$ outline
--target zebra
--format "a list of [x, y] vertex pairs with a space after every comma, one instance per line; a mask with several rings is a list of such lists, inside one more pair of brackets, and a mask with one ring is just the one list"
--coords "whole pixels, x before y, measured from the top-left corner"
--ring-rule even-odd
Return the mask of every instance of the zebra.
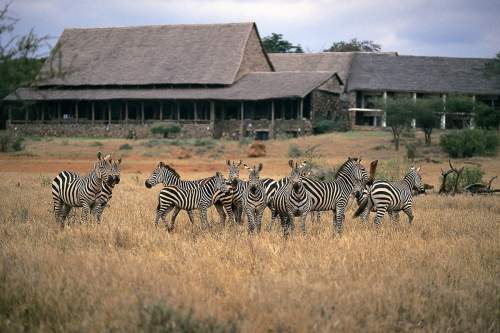
[[120, 182], [121, 162], [121, 157], [116, 161], [110, 160], [111, 167], [109, 177], [110, 182], [103, 182], [101, 190], [97, 197], [92, 213], [94, 216], [98, 224], [100, 223], [102, 214], [104, 210], [107, 206], [112, 197], [112, 193], [114, 186]]
[[259, 175], [263, 167], [262, 163], [258, 163], [260, 164], [251, 168], [244, 164], [244, 166], [249, 172], [248, 182], [243, 195], [243, 205], [247, 215], [248, 223], [248, 232], [251, 233], [255, 230], [260, 233], [263, 213], [267, 205], [267, 200], [266, 191], [262, 181], [259, 177]]
[[231, 190], [224, 194], [221, 198], [221, 202], [224, 208], [228, 215], [228, 220], [240, 224], [242, 223], [243, 207], [243, 198], [247, 183], [239, 178], [240, 169], [242, 164], [242, 159], [237, 162], [226, 160], [226, 163], [228, 167], [228, 180], [231, 184], [232, 187]]
[[[145, 184], [146, 188], [151, 188], [156, 185], [162, 183], [166, 186], [170, 186], [173, 185], [178, 187], [183, 190], [188, 190], [197, 189], [202, 182], [210, 178], [206, 178], [195, 180], [181, 180], [180, 176], [174, 168], [167, 164], [163, 162], [159, 162], [158, 166], [152, 173], [148, 179], [146, 179]], [[226, 217], [221, 199], [219, 199], [214, 204], [216, 208], [219, 215], [219, 223], [224, 224]], [[193, 211], [189, 210], [187, 211], [190, 221], [193, 222], [194, 220]], [[174, 214], [176, 217], [181, 209], [175, 208]], [[227, 215], [231, 215], [230, 211]]]
[[291, 169], [291, 175], [286, 180], [281, 182], [283, 185], [278, 187], [272, 199], [272, 205], [280, 217], [284, 235], [286, 237], [288, 236], [290, 228], [294, 230], [294, 217], [299, 216], [301, 217], [301, 226], [303, 234], [305, 234], [305, 227], [306, 219], [312, 207], [312, 201], [310, 196], [304, 185], [302, 173], [302, 166], [300, 166], [296, 163], [294, 164], [293, 160], [289, 160], [289, 165]]
[[82, 207], [82, 223], [86, 223], [91, 209], [95, 203], [104, 183], [111, 186], [111, 181], [108, 176], [110, 172], [111, 166], [109, 162], [110, 156], [103, 157], [101, 152], [97, 152], [97, 160], [94, 164], [93, 168], [89, 174], [85, 176], [81, 176], [76, 173], [68, 171], [64, 171], [58, 174], [54, 179], [52, 183], [52, 194], [54, 206], [54, 211], [56, 220], [63, 229], [64, 223], [72, 207]]
[[367, 197], [360, 205], [354, 215], [355, 218], [363, 214], [368, 215], [372, 208], [375, 208], [376, 214], [374, 221], [376, 227], [380, 227], [381, 219], [387, 211], [392, 221], [395, 222], [399, 220], [399, 211], [403, 211], [408, 217], [408, 223], [411, 224], [414, 218], [412, 206], [413, 202], [413, 189], [415, 188], [420, 192], [424, 192], [424, 184], [422, 181], [420, 173], [421, 168], [411, 167], [401, 182], [389, 182], [381, 180], [377, 180], [369, 187]]
[[[175, 208], [191, 211], [199, 208], [201, 217], [201, 224], [203, 228], [207, 223], [207, 211], [217, 198], [217, 194], [221, 192], [226, 193], [229, 189], [223, 176], [219, 171], [215, 176], [206, 179], [200, 182], [196, 188], [187, 189], [183, 189], [177, 186], [169, 186], [165, 187], [160, 191], [159, 195], [155, 225], [157, 225], [160, 219], [164, 220], [169, 211]], [[167, 231], [173, 231], [178, 210], [173, 213], [170, 226], [167, 225]], [[195, 222], [190, 216], [191, 223]]]

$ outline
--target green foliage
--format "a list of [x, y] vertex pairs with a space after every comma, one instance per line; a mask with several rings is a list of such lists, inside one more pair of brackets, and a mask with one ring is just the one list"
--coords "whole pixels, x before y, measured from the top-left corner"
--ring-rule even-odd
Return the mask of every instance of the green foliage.
[[297, 158], [303, 156], [303, 152], [298, 146], [294, 144], [290, 144], [288, 147], [288, 157], [293, 158]]
[[435, 98], [423, 99], [417, 99], [415, 106], [415, 113], [416, 125], [424, 131], [426, 144], [429, 145], [431, 144], [431, 139], [432, 129], [440, 127], [440, 118], [439, 113], [443, 112], [443, 103], [440, 97], [433, 97]]
[[166, 125], [162, 124], [156, 124], [152, 126], [151, 130], [150, 130], [152, 134], [162, 134], [164, 138], [168, 138], [170, 135], [174, 135], [179, 133], [181, 132], [181, 128], [179, 125], [175, 124], [170, 124]]
[[24, 144], [23, 146], [24, 138], [22, 137], [13, 135], [7, 132], [8, 133], [4, 133], [0, 134], [0, 152], [8, 152], [15, 151], [15, 152], [24, 150]]
[[215, 145], [215, 143], [213, 139], [205, 138], [199, 138], [195, 140], [193, 144], [196, 147], [206, 147], [209, 149], [213, 148]]
[[476, 127], [486, 129], [497, 129], [500, 125], [500, 111], [498, 111], [493, 108], [482, 103], [476, 103], [475, 108], [474, 122]]
[[225, 323], [221, 323], [212, 318], [202, 319], [196, 318], [192, 310], [186, 311], [175, 309], [162, 304], [156, 304], [152, 306], [143, 307], [140, 311], [140, 315], [139, 330], [145, 332], [169, 332], [182, 333], [187, 332], [191, 333], [198, 332], [238, 332], [239, 330], [235, 323], [231, 322]]
[[137, 135], [135, 130], [128, 130], [128, 132], [126, 136], [127, 139], [137, 139]]
[[101, 142], [97, 141], [93, 142], [90, 144], [90, 147], [102, 147], [103, 145]]
[[445, 105], [446, 105], [446, 113], [456, 113], [469, 114], [473, 112], [474, 106], [474, 102], [472, 98], [468, 96], [458, 95], [451, 95], [447, 97]]
[[129, 150], [134, 149], [132, 148], [134, 147], [129, 144], [124, 144], [120, 146], [119, 149], [120, 150]]
[[406, 144], [406, 154], [408, 159], [410, 160], [414, 160], [416, 156], [417, 152], [416, 144], [413, 142], [411, 142]]
[[378, 164], [375, 176], [376, 179], [384, 180], [389, 181], [400, 181], [405, 176], [409, 169], [411, 165], [409, 160], [391, 159], [387, 160], [380, 160]]
[[377, 107], [383, 109], [386, 113], [386, 119], [388, 126], [390, 126], [393, 133], [395, 148], [397, 150], [399, 150], [399, 145], [401, 132], [406, 128], [410, 126], [411, 120], [414, 116], [415, 112], [415, 103], [412, 99], [408, 98], [400, 98], [396, 99], [390, 98], [385, 101], [380, 100], [376, 102]]
[[[484, 171], [478, 166], [466, 166], [463, 171], [459, 179], [457, 191], [463, 191], [464, 188], [469, 185], [478, 183], [482, 183], [482, 179], [484, 175]], [[453, 190], [457, 175], [454, 172], [447, 176], [445, 187], [447, 192], [452, 192]]]
[[492, 76], [499, 76], [500, 74], [500, 52], [496, 54], [496, 57], [487, 62], [485, 66], [485, 70], [487, 73], [488, 74]]
[[354, 38], [349, 41], [344, 41], [334, 42], [330, 48], [324, 50], [324, 52], [352, 52], [356, 51], [373, 52], [381, 52], [381, 45], [377, 44], [370, 40], [358, 40]]
[[325, 119], [317, 121], [313, 126], [313, 133], [316, 134], [322, 134], [336, 131], [343, 132], [350, 130], [350, 124], [347, 118], [345, 117], [340, 117], [335, 120], [329, 120]]
[[476, 156], [492, 156], [496, 155], [499, 139], [497, 131], [490, 131], [478, 129], [464, 129], [450, 132], [441, 136], [440, 144], [443, 150], [452, 158], [464, 158]]
[[284, 39], [282, 34], [273, 33], [269, 36], [267, 36], [262, 39], [262, 44], [264, 48], [267, 53], [304, 53], [304, 52], [300, 44], [295, 46], [290, 42]]

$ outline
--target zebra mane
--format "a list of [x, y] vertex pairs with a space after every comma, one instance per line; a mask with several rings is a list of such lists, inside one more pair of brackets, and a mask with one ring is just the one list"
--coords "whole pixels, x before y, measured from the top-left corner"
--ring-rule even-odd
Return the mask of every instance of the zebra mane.
[[335, 179], [344, 172], [344, 170], [352, 161], [356, 161], [359, 159], [355, 158], [350, 158], [350, 157], [340, 166], [335, 174]]
[[163, 167], [171, 172], [174, 176], [174, 177], [179, 178], [180, 178], [180, 176], [175, 169], [171, 167], [171, 166], [167, 164], [163, 164]]

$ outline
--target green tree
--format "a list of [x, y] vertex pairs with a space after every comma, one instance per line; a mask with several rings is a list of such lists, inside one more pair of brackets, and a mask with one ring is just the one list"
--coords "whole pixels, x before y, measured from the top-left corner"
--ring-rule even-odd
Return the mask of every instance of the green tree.
[[427, 99], [417, 99], [415, 106], [415, 111], [416, 125], [424, 131], [425, 137], [425, 141], [426, 145], [431, 145], [431, 137], [433, 129], [439, 127], [440, 123], [439, 113], [443, 112], [443, 104], [441, 99], [437, 97]]
[[262, 43], [264, 48], [267, 53], [304, 53], [304, 52], [300, 44], [295, 46], [290, 42], [284, 39], [282, 34], [273, 33], [269, 36], [267, 36], [262, 39]]
[[497, 53], [496, 57], [487, 62], [486, 63], [485, 68], [488, 74], [497, 76], [500, 75], [500, 52], [498, 53]]
[[414, 116], [415, 112], [415, 103], [412, 99], [408, 98], [400, 98], [398, 99], [390, 98], [385, 101], [387, 102], [379, 101], [377, 103], [378, 107], [385, 111], [387, 124], [391, 128], [393, 135], [395, 150], [397, 151], [399, 150], [400, 140], [400, 136], [403, 130], [409, 127]]
[[323, 50], [326, 52], [352, 52], [356, 51], [373, 52], [381, 52], [381, 45], [377, 44], [370, 40], [359, 40], [354, 38], [349, 41], [342, 41], [334, 42], [330, 48]]
[[491, 107], [479, 102], [475, 104], [474, 113], [474, 122], [476, 127], [484, 129], [498, 129], [500, 125], [500, 112]]

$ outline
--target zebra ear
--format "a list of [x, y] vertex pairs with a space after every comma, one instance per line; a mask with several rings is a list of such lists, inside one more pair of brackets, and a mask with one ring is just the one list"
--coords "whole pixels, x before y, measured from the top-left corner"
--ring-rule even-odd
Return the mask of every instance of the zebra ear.
[[121, 156], [118, 160], [118, 164], [121, 164], [122, 160]]
[[226, 163], [229, 167], [231, 164], [230, 160], [226, 160]]
[[164, 162], [160, 161], [162, 162], [159, 162], [159, 165], [158, 165], [160, 168], [165, 166]]
[[419, 173], [421, 169], [421, 166], [419, 166], [416, 170], [417, 173]]
[[251, 169], [248, 165], [244, 164], [244, 166], [247, 170], [251, 171]]
[[111, 158], [111, 154], [110, 156], [109, 154], [105, 156], [104, 159], [105, 161], [109, 161]]
[[263, 164], [261, 163], [259, 163], [257, 170], [259, 173], [263, 168]]
[[102, 156], [102, 153], [99, 151], [97, 154], [97, 159], [100, 160], [101, 160]]
[[291, 169], [292, 167], [293, 169], [293, 160], [289, 160], [288, 163]]
[[242, 160], [239, 160], [239, 163], [237, 165], [238, 167], [241, 166], [242, 162]]

